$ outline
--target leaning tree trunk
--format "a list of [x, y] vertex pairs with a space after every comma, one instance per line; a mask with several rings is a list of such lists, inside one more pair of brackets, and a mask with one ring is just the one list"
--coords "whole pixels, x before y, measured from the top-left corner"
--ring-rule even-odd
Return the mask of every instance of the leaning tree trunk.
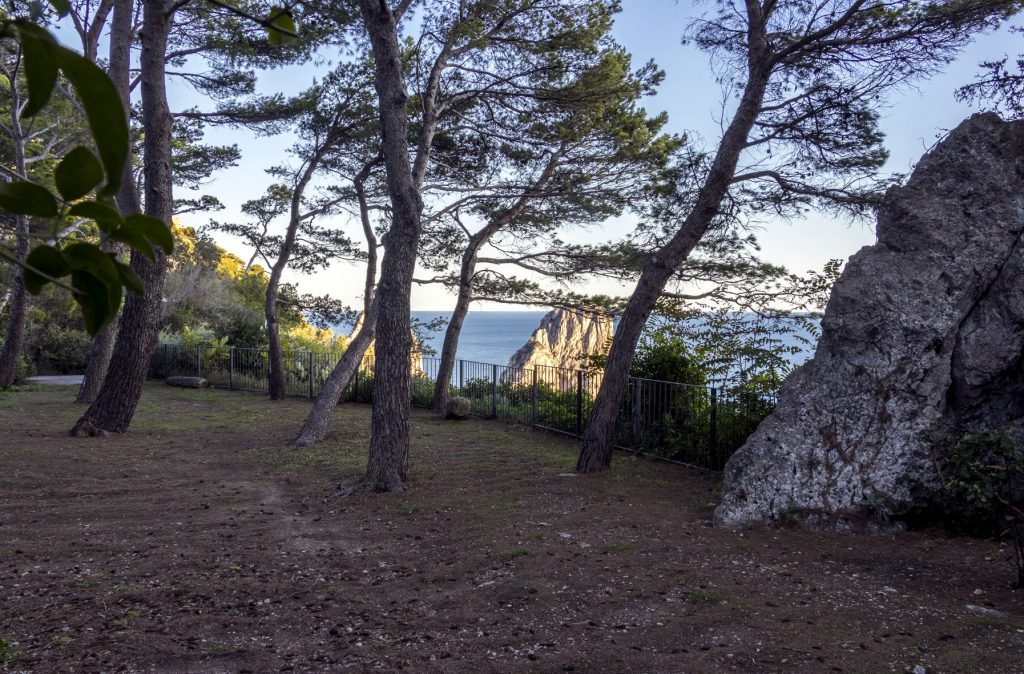
[[[392, 207], [392, 224], [388, 231], [377, 293], [377, 320], [373, 406], [367, 472], [359, 488], [365, 491], [399, 491], [405, 489], [409, 459], [409, 428], [411, 332], [410, 297], [421, 224], [422, 201], [409, 159], [407, 112], [408, 96], [404, 87], [402, 52], [397, 33], [396, 17], [385, 3], [374, 0], [360, 0], [360, 9], [371, 43], [375, 60], [375, 83], [378, 96], [384, 161]], [[435, 81], [423, 96], [424, 119], [417, 162], [417, 175], [423, 175], [436, 119], [434, 104]]]
[[471, 237], [461, 262], [457, 300], [446, 330], [436, 377], [431, 409], [440, 412], [444, 411], [449, 398], [452, 375], [454, 371], [458, 345], [465, 319], [473, 300], [472, 287], [472, 280], [475, 275], [479, 251], [500, 229], [511, 222], [522, 213], [528, 202], [524, 196], [517, 205]]
[[[132, 253], [130, 265], [143, 282], [145, 293], [141, 296], [128, 293], [110, 367], [99, 394], [71, 431], [72, 435], [81, 436], [125, 431], [129, 426], [138, 403], [152, 354], [157, 342], [166, 260], [158, 249], [156, 261], [151, 261], [137, 252]], [[169, 224], [173, 213], [172, 195], [171, 136], [172, 118], [168, 107], [165, 82], [165, 58], [168, 34], [174, 15], [164, 0], [143, 0], [142, 52], [140, 57], [144, 140], [145, 213]]]
[[[122, 99], [126, 115], [129, 115], [130, 97], [130, 52], [132, 37], [133, 0], [115, 0], [111, 25], [108, 73]], [[77, 403], [92, 403], [98, 395], [110, 364], [119, 320], [115, 319], [106, 325], [93, 339], [83, 381], [76, 398]], [[139, 196], [132, 169], [131, 160], [126, 163], [116, 201], [122, 215], [127, 216], [141, 211]], [[119, 252], [120, 246], [110, 241], [112, 251]]]
[[268, 358], [269, 362], [268, 381], [269, 396], [271, 400], [284, 400], [286, 391], [283, 349], [281, 345], [279, 327], [277, 315], [278, 286], [280, 278], [280, 272], [276, 278], [272, 275], [266, 292], [264, 309], [268, 342]]
[[342, 357], [323, 384], [310, 412], [306, 419], [294, 444], [298, 446], [310, 446], [323, 440], [327, 433], [331, 419], [344, 392], [358, 371], [369, 345], [373, 342], [376, 325], [376, 305], [374, 302], [369, 311], [364, 311], [360, 328], [347, 347]]
[[616, 330], [605, 368], [602, 383], [593, 405], [583, 437], [576, 469], [581, 472], [592, 472], [606, 469], [611, 461], [616, 420], [628, 381], [630, 368], [637, 343], [658, 299], [682, 262], [686, 259], [716, 218], [734, 175], [741, 154], [758, 115], [771, 71], [763, 60], [752, 58], [748, 81], [735, 115], [723, 136], [710, 169], [692, 210], [676, 233], [665, 246], [648, 260]]
[[353, 180], [360, 211], [360, 217], [367, 245], [367, 265], [364, 286], [364, 307], [361, 325], [341, 358], [321, 387], [320, 392], [295, 441], [296, 446], [310, 446], [323, 440], [327, 433], [330, 421], [345, 391], [358, 371], [366, 351], [373, 340], [376, 327], [376, 311], [375, 292], [377, 265], [377, 241], [369, 217], [369, 211], [364, 185], [376, 160], [365, 165]]
[[293, 190], [290, 205], [289, 225], [277, 259], [272, 268], [266, 292], [264, 308], [269, 346], [269, 369], [268, 384], [270, 399], [275, 400], [284, 400], [286, 393], [286, 379], [284, 369], [284, 357], [280, 337], [280, 331], [278, 319], [278, 304], [280, 280], [284, 270], [288, 265], [294, 247], [301, 218], [300, 212], [303, 195], [329, 145], [329, 141], [325, 141], [311, 156]]
[[432, 407], [435, 411], [443, 412], [449, 400], [451, 381], [455, 366], [458, 344], [464, 322], [472, 301], [472, 278], [475, 273], [477, 249], [474, 247], [464, 255], [461, 267], [457, 301], [445, 332], [445, 336], [441, 351], [441, 355], [436, 376]]
[[443, 412], [448, 402], [451, 379], [455, 364], [458, 344], [462, 328], [472, 300], [472, 281], [475, 275], [479, 252], [498, 232], [515, 221], [526, 209], [534, 198], [546, 185], [559, 165], [565, 149], [564, 143], [548, 159], [543, 170], [534, 183], [508, 208], [496, 216], [483, 228], [470, 237], [461, 261], [457, 302], [446, 330], [435, 386], [432, 407], [435, 411]]
[[94, 337], [90, 347], [86, 368], [75, 402], [81, 404], [90, 404], [95, 401], [107, 373], [114, 349], [114, 343], [119, 323], [119, 315], [101, 329]]

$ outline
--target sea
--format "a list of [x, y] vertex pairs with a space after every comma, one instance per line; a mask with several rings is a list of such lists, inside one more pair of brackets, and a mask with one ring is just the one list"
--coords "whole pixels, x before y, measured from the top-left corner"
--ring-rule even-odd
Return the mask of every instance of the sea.
[[[490, 364], [505, 365], [511, 356], [526, 343], [547, 312], [543, 311], [472, 311], [466, 316], [457, 351], [457, 358], [464, 360]], [[425, 323], [439, 318], [443, 321], [439, 330], [425, 333], [425, 346], [439, 355], [442, 347], [445, 327], [453, 312], [437, 311], [413, 311], [413, 318]], [[348, 334], [351, 326], [338, 326], [335, 330], [342, 334]], [[811, 355], [809, 348], [807, 352], [795, 358], [795, 362], [800, 362]]]
[[[505, 365], [511, 356], [528, 341], [547, 312], [543, 311], [471, 311], [466, 317], [460, 337], [457, 353], [458, 359], [483, 363]], [[426, 323], [437, 318], [443, 318], [444, 322], [440, 330], [426, 334], [425, 345], [440, 354], [444, 338], [444, 330], [453, 312], [414, 311], [412, 317]]]

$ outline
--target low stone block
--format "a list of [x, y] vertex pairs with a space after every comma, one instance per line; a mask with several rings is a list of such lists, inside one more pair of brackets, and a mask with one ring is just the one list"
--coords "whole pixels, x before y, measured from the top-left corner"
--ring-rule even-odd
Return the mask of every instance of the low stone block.
[[210, 386], [209, 382], [205, 379], [201, 377], [178, 376], [166, 377], [165, 384], [172, 386], [190, 388], [206, 388]]

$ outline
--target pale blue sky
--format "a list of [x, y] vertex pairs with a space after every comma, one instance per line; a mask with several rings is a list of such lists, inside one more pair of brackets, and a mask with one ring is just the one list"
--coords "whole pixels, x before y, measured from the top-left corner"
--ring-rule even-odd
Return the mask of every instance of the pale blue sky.
[[[693, 3], [687, 0], [623, 0], [624, 9], [615, 23], [615, 36], [633, 55], [637, 63], [652, 59], [668, 73], [659, 93], [645, 103], [650, 112], [668, 111], [670, 131], [695, 134], [709, 144], [716, 141], [721, 92], [713, 80], [705, 53], [680, 43], [687, 18], [712, 9], [711, 3]], [[942, 75], [893, 96], [890, 107], [883, 111], [883, 126], [892, 155], [888, 169], [904, 173], [937, 138], [973, 111], [953, 98], [954, 89], [974, 78], [978, 62], [1024, 51], [1024, 42], [1004, 30], [978, 38]], [[829, 258], [845, 258], [873, 240], [872, 228], [813, 216], [796, 223], [770, 223], [759, 234], [765, 258], [796, 271], [819, 269]], [[219, 173], [204, 190], [219, 197], [228, 208], [214, 217], [224, 220], [237, 219], [240, 203], [259, 196], [270, 180], [263, 170], [285, 159], [290, 140], [287, 136], [255, 138], [248, 132], [216, 128], [207, 134], [210, 142], [239, 144], [243, 158], [237, 167]], [[337, 265], [311, 276], [288, 274], [285, 279], [299, 282], [304, 291], [330, 294], [358, 306], [362, 270], [353, 266]], [[260, 78], [261, 90], [295, 93], [309, 85], [317, 75], [316, 67], [305, 66], [269, 73]], [[436, 287], [414, 287], [413, 310], [448, 310], [453, 302], [446, 292]], [[629, 219], [620, 219], [587, 231], [586, 240], [617, 237], [630, 228]], [[180, 108], [201, 103], [192, 92], [177, 87], [172, 90], [172, 107]], [[594, 292], [627, 294], [629, 288], [605, 282], [587, 288]], [[218, 240], [230, 250], [244, 256], [247, 251], [229, 236]], [[182, 223], [199, 227], [208, 219], [202, 215], [185, 215]], [[569, 233], [566, 238], [583, 238], [583, 233]], [[351, 226], [351, 235], [358, 237], [358, 228]]]

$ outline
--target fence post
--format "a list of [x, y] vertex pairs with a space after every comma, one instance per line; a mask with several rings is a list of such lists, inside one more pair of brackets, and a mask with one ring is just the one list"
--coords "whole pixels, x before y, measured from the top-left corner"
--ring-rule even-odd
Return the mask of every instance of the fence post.
[[577, 371], [576, 411], [576, 436], [578, 437], [582, 436], [582, 412], [583, 390], [583, 371]]
[[310, 351], [308, 353], [308, 397], [313, 399], [314, 387], [313, 374], [314, 356], [314, 352]]
[[466, 361], [459, 359], [459, 396], [464, 396], [464, 362]]
[[201, 355], [202, 345], [196, 345], [196, 357], [197, 373], [197, 377], [202, 377], [201, 360]]
[[357, 364], [357, 367], [354, 377], [353, 396], [353, 402], [358, 402], [359, 398], [359, 376], [360, 368]]
[[531, 427], [536, 427], [538, 420], [538, 393], [537, 370], [535, 366], [532, 371], [532, 389], [531, 412]]
[[493, 363], [492, 368], [492, 418], [497, 419], [498, 415], [497, 399], [498, 387], [498, 365]]
[[638, 453], [641, 447], [642, 411], [642, 380], [638, 379], [633, 379], [634, 390], [633, 403], [633, 427], [632, 431], [633, 438], [632, 440], [633, 452]]
[[714, 470], [717, 466], [717, 414], [718, 402], [717, 389], [713, 386], [710, 390], [710, 429], [709, 452], [709, 464]]
[[163, 347], [163, 366], [164, 380], [169, 376], [170, 368], [168, 361], [168, 344], [164, 342]]
[[234, 362], [234, 353], [235, 349], [233, 346], [229, 348], [229, 390], [233, 389]]

